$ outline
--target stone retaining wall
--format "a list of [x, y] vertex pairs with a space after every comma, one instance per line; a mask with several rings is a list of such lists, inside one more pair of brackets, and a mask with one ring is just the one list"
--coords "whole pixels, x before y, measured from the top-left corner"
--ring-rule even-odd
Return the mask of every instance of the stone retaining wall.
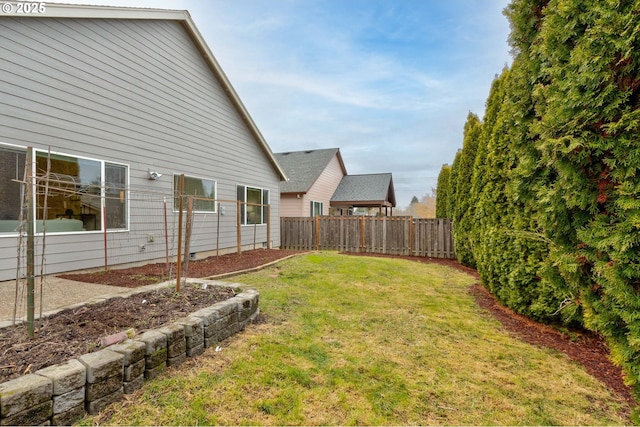
[[95, 414], [111, 403], [121, 400], [123, 396], [140, 388], [146, 380], [155, 378], [168, 366], [177, 365], [185, 361], [187, 357], [194, 357], [204, 352], [205, 348], [215, 346], [221, 341], [244, 329], [246, 325], [258, 315], [259, 293], [254, 290], [245, 290], [232, 298], [195, 312], [189, 316], [157, 329], [147, 331], [136, 337], [60, 364], [48, 367], [16, 379], [0, 384], [0, 425], [69, 425], [87, 414]]

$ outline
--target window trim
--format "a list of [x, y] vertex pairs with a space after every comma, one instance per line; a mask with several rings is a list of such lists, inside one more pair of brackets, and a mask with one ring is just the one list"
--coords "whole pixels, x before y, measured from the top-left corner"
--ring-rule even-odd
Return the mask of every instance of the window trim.
[[130, 231], [130, 165], [111, 161], [103, 161], [102, 168], [102, 195], [103, 209], [106, 207], [107, 193], [106, 168], [107, 164], [115, 166], [121, 166], [125, 168], [125, 178], [124, 189], [119, 190], [124, 192], [125, 213], [126, 225], [125, 227], [112, 228], [108, 228], [106, 220], [104, 225], [108, 233], [109, 232], [115, 232]]
[[[240, 226], [263, 226], [267, 225], [265, 211], [266, 213], [266, 206], [262, 206], [260, 210], [260, 222], [252, 223], [248, 223], [247, 218], [246, 200], [247, 200], [247, 189], [255, 190], [259, 190], [261, 195], [261, 205], [270, 205], [270, 198], [271, 194], [269, 189], [255, 186], [240, 184], [236, 184], [236, 198], [238, 198], [238, 191], [241, 186], [243, 189], [243, 199], [238, 201], [245, 202], [240, 204]], [[266, 200], [265, 202], [265, 191], [266, 193]]]
[[[4, 148], [8, 151], [20, 152], [24, 152], [25, 158], [28, 153], [28, 147], [15, 144], [6, 143], [4, 142], [0, 142], [0, 149]], [[15, 236], [20, 233], [17, 231], [7, 231], [5, 232], [0, 232], [0, 237], [4, 237]], [[21, 188], [20, 192], [21, 198], [18, 202], [19, 206], [19, 212], [22, 208], [23, 200], [24, 196], [24, 192]], [[22, 180], [24, 178], [16, 175], [16, 179]]]

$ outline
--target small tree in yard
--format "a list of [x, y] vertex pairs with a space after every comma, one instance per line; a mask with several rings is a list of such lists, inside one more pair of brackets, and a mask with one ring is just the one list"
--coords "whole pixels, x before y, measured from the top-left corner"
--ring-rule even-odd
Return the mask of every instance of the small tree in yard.
[[447, 206], [449, 202], [449, 180], [451, 172], [451, 166], [445, 163], [442, 167], [438, 177], [436, 193], [436, 218], [451, 218], [447, 216]]
[[460, 159], [462, 154], [462, 150], [458, 150], [455, 156], [454, 160], [452, 164], [449, 178], [447, 202], [445, 212], [445, 217], [452, 219], [455, 207], [458, 201], [457, 180], [458, 173], [460, 165]]

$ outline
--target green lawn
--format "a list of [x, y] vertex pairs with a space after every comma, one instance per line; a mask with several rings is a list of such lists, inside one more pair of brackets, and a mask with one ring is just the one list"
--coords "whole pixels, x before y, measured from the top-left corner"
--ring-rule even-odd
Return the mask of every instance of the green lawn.
[[333, 253], [318, 253], [296, 257], [265, 270], [231, 279], [258, 289], [265, 322], [253, 326], [223, 344], [220, 352], [210, 348], [205, 354], [167, 372], [122, 403], [114, 404], [102, 415], [84, 419], [83, 424], [138, 425], [396, 425], [423, 424], [488, 425], [582, 425], [629, 424], [626, 405], [611, 395], [604, 385], [559, 353], [527, 344], [508, 335], [490, 315], [478, 307], [466, 290], [474, 280], [465, 274], [442, 266], [394, 259], [346, 256]]

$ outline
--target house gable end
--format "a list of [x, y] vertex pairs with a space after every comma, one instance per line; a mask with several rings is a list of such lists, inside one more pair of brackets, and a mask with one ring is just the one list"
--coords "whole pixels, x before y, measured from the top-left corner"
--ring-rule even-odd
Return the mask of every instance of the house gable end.
[[[174, 49], [171, 54], [165, 55], [160, 62], [156, 64], [157, 69], [162, 70], [166, 65], [180, 66], [178, 59], [183, 49], [196, 49], [204, 63], [215, 78], [230, 102], [275, 172], [282, 181], [288, 179], [278, 163], [270, 148], [243, 104], [229, 80], [221, 68], [187, 11], [177, 10], [147, 9], [120, 7], [62, 5], [64, 4], [46, 4], [46, 13], [27, 15], [21, 14], [5, 15], [2, 19], [20, 19], [25, 25], [30, 21], [38, 21], [47, 20], [61, 22], [95, 22], [85, 26], [98, 25], [109, 26], [109, 22], [134, 22], [155, 21], [160, 25], [173, 22], [182, 27], [191, 41], [191, 46], [186, 46], [183, 40], [148, 37], [135, 31], [136, 23], [128, 27], [136, 36], [126, 41], [132, 46], [141, 43], [136, 52], [141, 59], [146, 55], [146, 43], [156, 44], [166, 40], [173, 44]], [[106, 41], [117, 42], [119, 37], [118, 33], [107, 30]], [[182, 79], [190, 70], [185, 69], [172, 78]], [[101, 40], [97, 37], [89, 37], [87, 42], [100, 44]], [[118, 60], [107, 63], [107, 68], [117, 65]], [[191, 95], [184, 93], [184, 99], [189, 100]], [[47, 44], [35, 46], [47, 48]], [[81, 36], [76, 34], [76, 38], [82, 41]], [[90, 80], [86, 84], [93, 84]], [[51, 28], [47, 31], [56, 31]], [[122, 88], [126, 89], [126, 83]], [[20, 44], [14, 45], [19, 48]]]
[[346, 169], [338, 148], [333, 148], [329, 149], [320, 149], [290, 152], [275, 153], [275, 157], [281, 165], [290, 181], [281, 184], [281, 194], [306, 194], [321, 176], [332, 161], [337, 160], [341, 171], [342, 175], [346, 175]]

